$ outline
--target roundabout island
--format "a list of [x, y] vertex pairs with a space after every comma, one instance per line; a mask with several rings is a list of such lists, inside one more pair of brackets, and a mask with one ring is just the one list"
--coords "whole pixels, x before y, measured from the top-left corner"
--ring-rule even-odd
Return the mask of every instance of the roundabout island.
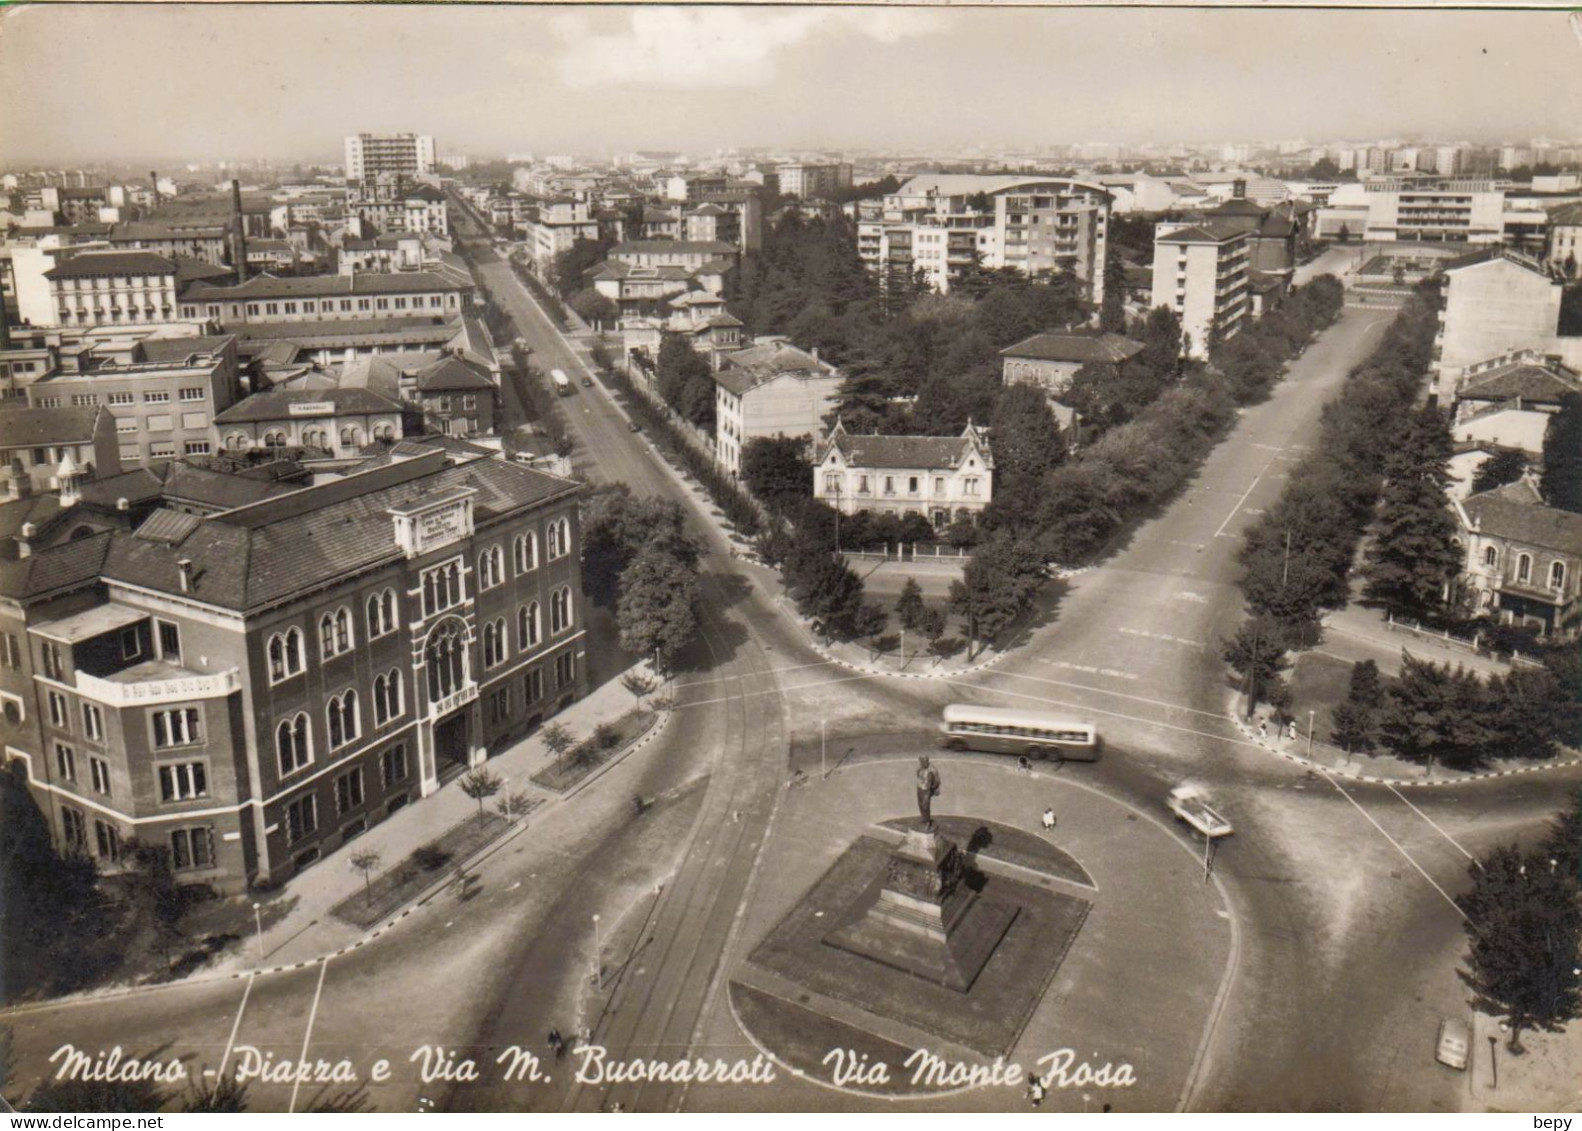
[[[766, 1054], [781, 1069], [756, 1108], [849, 1108], [854, 1102], [958, 1110], [1005, 1110], [1022, 1104], [1031, 1078], [1042, 1079], [1054, 1110], [1175, 1110], [1190, 1092], [1235, 963], [1235, 929], [1222, 890], [1204, 871], [1199, 849], [1164, 823], [1084, 783], [1070, 766], [1056, 773], [945, 755], [929, 766], [910, 759], [864, 763], [785, 791], [728, 962], [727, 1011], [714, 1011], [705, 1042], [719, 1054]], [[688, 1103], [704, 1109], [732, 1106], [731, 1096], [694, 1086]], [[907, 813], [903, 802], [915, 791], [918, 809]], [[1055, 812], [1054, 828], [1043, 827], [1045, 809]]]

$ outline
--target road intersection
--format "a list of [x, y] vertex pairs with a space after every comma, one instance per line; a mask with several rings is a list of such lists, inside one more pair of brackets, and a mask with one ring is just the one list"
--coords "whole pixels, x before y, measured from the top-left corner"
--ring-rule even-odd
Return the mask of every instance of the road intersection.
[[[747, 911], [762, 894], [794, 775], [861, 774], [924, 749], [945, 701], [1058, 706], [1097, 720], [1106, 736], [1106, 759], [1061, 773], [1123, 805], [1163, 816], [1163, 794], [1187, 779], [1209, 786], [1238, 829], [1214, 866], [1236, 937], [1214, 1008], [1200, 1020], [1196, 1064], [1178, 1102], [1197, 1110], [1455, 1110], [1467, 1103], [1465, 1078], [1432, 1065], [1432, 1026], [1466, 1007], [1454, 970], [1464, 943], [1452, 897], [1462, 888], [1469, 856], [1539, 827], [1579, 778], [1574, 769], [1413, 793], [1330, 778], [1273, 757], [1233, 723], [1219, 643], [1242, 615], [1234, 561], [1243, 529], [1277, 498], [1293, 461], [1318, 434], [1319, 413], [1380, 338], [1390, 312], [1351, 308], [1300, 357], [1266, 403], [1251, 407], [1169, 506], [1134, 529], [1101, 566], [1078, 575], [1053, 609], [992, 669], [934, 680], [899, 681], [838, 667], [817, 651], [781, 603], [773, 574], [735, 559], [705, 500], [660, 460], [601, 384], [565, 400], [578, 475], [680, 500], [693, 510], [706, 542], [701, 641], [675, 686], [675, 717], [663, 737], [542, 820], [480, 870], [477, 898], [436, 903], [356, 953], [279, 974], [187, 985], [0, 1014], [15, 1031], [21, 1080], [40, 1076], [52, 1051], [109, 1032], [130, 1052], [185, 1056], [195, 1072], [233, 1067], [243, 1057], [355, 1063], [368, 1105], [381, 1109], [668, 1110], [722, 1106], [718, 1094], [677, 1084], [576, 1086], [543, 1044], [551, 1025], [569, 1034], [586, 1025], [612, 1055], [677, 1057], [733, 1028], [724, 984], [757, 928]], [[504, 263], [481, 247], [479, 272], [546, 370], [586, 371], [586, 346], [555, 328]], [[254, 1110], [301, 1108], [345, 1088], [261, 1079], [252, 1086]], [[642, 947], [608, 992], [588, 994], [589, 972], [614, 962], [592, 918]], [[848, 1099], [769, 1089], [741, 1094], [741, 1107], [845, 1106]], [[544, 1082], [501, 1081], [496, 1058], [516, 1047], [543, 1057]], [[992, 1101], [968, 1093], [927, 1100], [929, 1107], [979, 1109]], [[1005, 768], [967, 758], [953, 773], [999, 779]], [[632, 817], [632, 795], [656, 799], [648, 814]], [[369, 1065], [389, 1061], [388, 1080], [371, 1079]], [[476, 1083], [455, 1065], [476, 1063]]]

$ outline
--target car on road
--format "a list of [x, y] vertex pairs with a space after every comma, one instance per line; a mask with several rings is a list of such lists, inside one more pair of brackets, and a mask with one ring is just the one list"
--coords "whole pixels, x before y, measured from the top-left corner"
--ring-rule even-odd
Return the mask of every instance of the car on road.
[[1230, 823], [1209, 805], [1208, 800], [1197, 787], [1184, 785], [1172, 790], [1166, 801], [1167, 807], [1179, 818], [1206, 837], [1213, 839], [1229, 835], [1234, 831]]
[[1457, 1018], [1446, 1018], [1441, 1021], [1438, 1032], [1435, 1057], [1439, 1062], [1457, 1070], [1467, 1070], [1471, 1043], [1470, 1028], [1465, 1020]]
[[588, 376], [583, 376], [580, 382], [583, 387], [592, 387], [594, 383], [592, 378]]
[[635, 433], [641, 432], [641, 424], [634, 420], [628, 422], [629, 430]]

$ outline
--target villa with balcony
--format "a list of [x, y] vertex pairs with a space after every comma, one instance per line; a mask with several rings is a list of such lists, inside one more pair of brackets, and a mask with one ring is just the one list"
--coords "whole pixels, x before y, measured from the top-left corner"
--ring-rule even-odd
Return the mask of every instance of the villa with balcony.
[[1502, 623], [1533, 627], [1541, 636], [1569, 640], [1582, 635], [1582, 515], [1544, 505], [1530, 478], [1452, 502], [1460, 528], [1459, 539], [1466, 555], [1458, 582], [1461, 598], [1472, 611], [1485, 613]]
[[969, 424], [960, 437], [852, 435], [838, 422], [818, 448], [814, 465], [814, 497], [845, 514], [864, 513], [901, 515], [920, 515], [940, 529], [959, 519], [973, 521], [992, 499], [994, 461], [985, 429]]

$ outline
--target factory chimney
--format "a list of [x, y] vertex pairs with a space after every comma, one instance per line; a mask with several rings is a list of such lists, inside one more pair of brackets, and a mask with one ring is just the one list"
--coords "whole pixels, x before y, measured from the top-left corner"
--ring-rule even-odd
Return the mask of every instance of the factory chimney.
[[233, 266], [236, 272], [238, 284], [245, 283], [248, 276], [246, 256], [246, 241], [245, 218], [243, 212], [240, 180], [234, 179], [231, 182], [233, 214], [232, 247], [231, 247]]
[[157, 171], [150, 170], [150, 175], [152, 195], [152, 209], [159, 209], [161, 202]]

